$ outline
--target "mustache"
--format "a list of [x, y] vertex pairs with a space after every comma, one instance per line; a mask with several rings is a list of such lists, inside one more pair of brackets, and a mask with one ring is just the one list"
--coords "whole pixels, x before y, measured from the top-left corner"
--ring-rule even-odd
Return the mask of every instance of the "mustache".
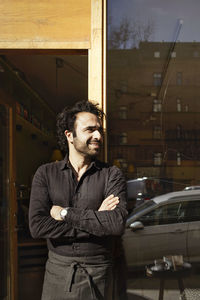
[[90, 140], [92, 141], [88, 141], [88, 144], [92, 143], [96, 143], [100, 145], [101, 145], [101, 141], [97, 140]]

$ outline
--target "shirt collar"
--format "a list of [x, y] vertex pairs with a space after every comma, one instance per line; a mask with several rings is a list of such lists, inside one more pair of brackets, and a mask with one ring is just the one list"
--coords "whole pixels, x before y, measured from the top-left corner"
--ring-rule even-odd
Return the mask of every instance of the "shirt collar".
[[[68, 157], [68, 155], [66, 155], [64, 159], [61, 161], [60, 162], [60, 169], [62, 170], [71, 168]], [[94, 166], [96, 169], [101, 169], [100, 161], [96, 160], [95, 160], [93, 161], [92, 161], [88, 169], [89, 169]]]
[[60, 169], [63, 170], [67, 168], [69, 168], [68, 163], [68, 155], [66, 155], [64, 159], [61, 161], [60, 162]]

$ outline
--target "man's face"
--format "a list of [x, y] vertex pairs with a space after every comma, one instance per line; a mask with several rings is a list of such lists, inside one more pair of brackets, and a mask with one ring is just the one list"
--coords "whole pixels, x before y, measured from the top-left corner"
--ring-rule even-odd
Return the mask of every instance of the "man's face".
[[81, 112], [77, 114], [76, 119], [74, 126], [75, 135], [73, 135], [73, 145], [76, 151], [80, 153], [84, 156], [88, 156], [91, 157], [95, 156], [99, 153], [101, 144], [102, 142], [102, 126], [100, 121], [97, 117], [97, 116], [91, 113], [87, 112]]

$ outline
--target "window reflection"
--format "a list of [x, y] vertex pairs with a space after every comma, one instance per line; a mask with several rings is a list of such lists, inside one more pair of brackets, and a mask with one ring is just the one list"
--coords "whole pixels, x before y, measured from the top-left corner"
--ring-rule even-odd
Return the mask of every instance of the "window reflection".
[[[127, 179], [136, 179], [140, 177], [146, 177], [170, 184], [170, 191], [182, 190], [185, 186], [200, 185], [200, 54], [199, 20], [200, 2], [184, 0], [165, 1], [155, 0], [133, 1], [108, 0], [108, 61], [107, 65], [108, 89], [108, 149], [109, 161], [120, 167], [124, 172]], [[159, 236], [157, 250], [165, 246], [172, 246], [172, 249], [179, 249], [184, 245], [182, 253], [186, 258], [192, 253], [198, 255], [197, 241], [200, 237], [199, 221], [200, 211], [199, 201], [185, 202], [180, 203], [172, 203], [166, 206], [160, 207], [145, 215], [142, 220], [148, 227], [152, 226], [157, 234], [157, 230], [153, 224], [160, 224], [164, 231]], [[130, 255], [134, 255], [135, 261], [144, 261], [150, 255], [148, 245], [156, 247], [152, 240], [152, 235], [147, 239], [145, 228], [137, 233], [137, 253], [133, 252], [134, 246], [130, 245]], [[173, 230], [169, 239], [169, 229], [176, 225], [177, 222], [180, 229], [184, 228], [185, 235], [177, 234], [175, 238]], [[169, 192], [169, 188], [166, 184], [161, 190], [162, 194]], [[172, 239], [178, 242], [175, 248], [170, 244]], [[186, 236], [187, 228], [192, 228], [190, 236]], [[179, 293], [175, 297], [170, 299], [178, 299]], [[186, 222], [193, 222], [190, 226]], [[133, 233], [129, 233], [132, 239]]]
[[160, 86], [162, 81], [161, 78], [161, 73], [154, 73], [153, 76], [153, 85], [156, 86]]
[[[200, 47], [196, 27], [188, 19], [191, 12], [188, 11], [188, 2], [184, 1], [180, 9], [178, 0], [168, 3], [161, 1], [125, 1], [126, 5], [122, 8], [119, 1], [115, 2], [108, 0], [109, 12], [108, 39], [108, 112], [109, 116], [108, 125], [109, 161], [113, 163], [119, 158], [126, 160], [127, 166], [125, 173], [128, 178], [136, 178], [140, 176], [153, 176], [173, 180], [173, 190], [182, 190], [186, 185], [197, 184], [200, 180], [200, 172], [197, 172], [198, 164], [200, 157], [200, 127], [199, 116], [200, 110], [199, 93], [200, 63], [199, 59]], [[200, 5], [194, 4], [197, 6], [193, 10], [192, 18], [195, 23], [199, 22], [196, 10]], [[133, 166], [134, 172], [129, 173], [129, 165]], [[173, 9], [179, 7], [178, 11]]]
[[177, 85], [182, 85], [182, 73], [181, 72], [177, 72]]
[[122, 119], [127, 119], [127, 107], [125, 106], [120, 106], [119, 111], [119, 118]]

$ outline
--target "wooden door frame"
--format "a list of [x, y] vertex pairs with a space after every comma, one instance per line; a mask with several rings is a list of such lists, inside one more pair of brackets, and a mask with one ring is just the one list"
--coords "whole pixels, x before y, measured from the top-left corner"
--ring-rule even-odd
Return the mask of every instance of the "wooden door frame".
[[[76, 44], [80, 47], [76, 49], [68, 47], [74, 47], [74, 43], [64, 43], [60, 49], [59, 46], [63, 43], [58, 43], [58, 48], [56, 48], [56, 42], [53, 43], [53, 49], [47, 48], [39, 48], [39, 44], [31, 44], [30, 42], [26, 45], [30, 45], [31, 48], [23, 49], [20, 44], [20, 48], [16, 48], [19, 43], [15, 44], [13, 41], [13, 49], [12, 46], [12, 42], [8, 48], [0, 49], [0, 54], [44, 54], [71, 55], [78, 55], [76, 54], [84, 55], [88, 55], [88, 99], [95, 102], [99, 104], [105, 114], [107, 113], [106, 104], [107, 101], [106, 96], [106, 29], [106, 21], [107, 19], [106, 14], [107, 0], [91, 0], [90, 4], [91, 12], [90, 43], [83, 43], [85, 49], [81, 48], [81, 42]], [[104, 158], [107, 162], [107, 136], [106, 134], [104, 144]], [[107, 126], [106, 118], [104, 118], [103, 126], [106, 130]], [[63, 47], [66, 45], [67, 49]]]
[[9, 247], [10, 269], [10, 283], [9, 290], [10, 296], [9, 294], [11, 300], [16, 300], [17, 298], [18, 288], [16, 283], [18, 278], [17, 271], [18, 252], [17, 249], [17, 234], [16, 230], [17, 222], [17, 208], [16, 189], [15, 185], [16, 181], [16, 169], [15, 146], [16, 137], [15, 132], [15, 105], [12, 99], [4, 92], [0, 89], [0, 103], [8, 107], [9, 113], [9, 159], [8, 157], [9, 163], [9, 176], [8, 180], [9, 180], [8, 184], [9, 188], [9, 200], [8, 207], [10, 207], [9, 216], [9, 226], [10, 230], [9, 235], [9, 241], [10, 249]]
[[[13, 48], [5, 49], [0, 49], [0, 54], [45, 54], [68, 55], [88, 55], [88, 99], [94, 101], [99, 104], [104, 113], [106, 114], [106, 72], [106, 12], [107, 0], [91, 0], [91, 35], [90, 48], [86, 49], [54, 49], [16, 49], [14, 44]], [[4, 94], [5, 98], [10, 108], [9, 110], [10, 116], [10, 139], [9, 137], [10, 145], [10, 164], [9, 168], [10, 176], [10, 205], [11, 209], [10, 214], [10, 225], [13, 231], [10, 236], [10, 243], [11, 249], [10, 253], [11, 259], [11, 300], [17, 300], [18, 294], [18, 287], [17, 283], [18, 275], [17, 261], [18, 263], [16, 232], [14, 238], [14, 232], [16, 224], [16, 213], [17, 205], [15, 184], [16, 176], [16, 171], [15, 146], [16, 142], [15, 133], [15, 106], [12, 100]], [[104, 160], [107, 161], [107, 133], [104, 139], [104, 150], [103, 152]], [[104, 130], [107, 127], [106, 117], [103, 121]]]

